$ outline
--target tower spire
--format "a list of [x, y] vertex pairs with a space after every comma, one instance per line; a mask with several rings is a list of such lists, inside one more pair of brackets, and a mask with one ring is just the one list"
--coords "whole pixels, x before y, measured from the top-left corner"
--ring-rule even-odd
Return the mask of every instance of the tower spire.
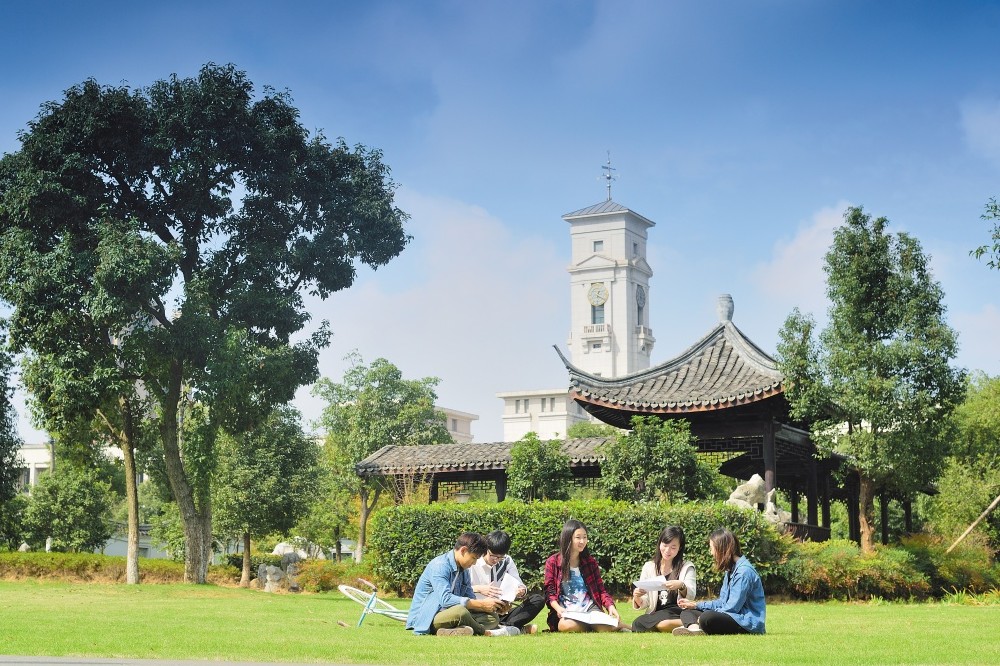
[[605, 173], [601, 176], [606, 181], [607, 193], [607, 200], [611, 202], [611, 185], [613, 181], [618, 180], [614, 173], [617, 170], [611, 166], [610, 151], [607, 151], [607, 164], [601, 167]]

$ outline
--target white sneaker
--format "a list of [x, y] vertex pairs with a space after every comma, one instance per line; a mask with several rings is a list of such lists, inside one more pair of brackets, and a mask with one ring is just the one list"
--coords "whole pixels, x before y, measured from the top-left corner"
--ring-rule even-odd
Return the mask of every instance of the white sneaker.
[[520, 635], [520, 630], [516, 627], [503, 625], [495, 629], [485, 631], [485, 635], [498, 637], [501, 636], [513, 636]]

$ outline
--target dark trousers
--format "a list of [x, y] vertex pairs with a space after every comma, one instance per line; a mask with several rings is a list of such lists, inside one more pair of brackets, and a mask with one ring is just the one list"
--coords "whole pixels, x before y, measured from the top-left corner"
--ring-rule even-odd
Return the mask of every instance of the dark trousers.
[[749, 632], [741, 626], [727, 613], [714, 611], [702, 611], [689, 609], [681, 611], [680, 618], [685, 627], [697, 623], [706, 634], [743, 634]]
[[634, 632], [643, 632], [656, 631], [658, 623], [667, 620], [673, 620], [681, 617], [681, 609], [676, 606], [667, 606], [651, 613], [645, 613], [635, 618], [632, 624], [632, 628]]
[[500, 616], [500, 621], [501, 625], [514, 626], [522, 630], [527, 625], [538, 615], [545, 605], [545, 599], [543, 593], [529, 593], [522, 602], [511, 610], [508, 614]]

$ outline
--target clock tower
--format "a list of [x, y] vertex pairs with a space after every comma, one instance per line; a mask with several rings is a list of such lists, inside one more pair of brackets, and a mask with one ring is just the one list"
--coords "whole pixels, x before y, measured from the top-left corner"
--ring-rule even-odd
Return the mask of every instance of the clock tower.
[[655, 223], [609, 199], [604, 202], [564, 215], [563, 219], [570, 223], [571, 251], [570, 277], [571, 329], [567, 343], [573, 364], [586, 372], [603, 377], [618, 377], [648, 368], [655, 339], [649, 326], [649, 281], [653, 273], [646, 259], [647, 232]]

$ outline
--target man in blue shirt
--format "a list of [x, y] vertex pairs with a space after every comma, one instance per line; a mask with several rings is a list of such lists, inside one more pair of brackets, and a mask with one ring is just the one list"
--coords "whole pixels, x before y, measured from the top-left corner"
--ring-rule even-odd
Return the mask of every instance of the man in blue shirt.
[[426, 566], [417, 583], [407, 618], [406, 627], [418, 635], [435, 634], [439, 636], [483, 634], [499, 626], [498, 612], [505, 610], [508, 605], [497, 599], [476, 599], [472, 588], [468, 570], [481, 557], [485, 555], [487, 547], [480, 533], [464, 532], [457, 539], [453, 550], [437, 556]]

